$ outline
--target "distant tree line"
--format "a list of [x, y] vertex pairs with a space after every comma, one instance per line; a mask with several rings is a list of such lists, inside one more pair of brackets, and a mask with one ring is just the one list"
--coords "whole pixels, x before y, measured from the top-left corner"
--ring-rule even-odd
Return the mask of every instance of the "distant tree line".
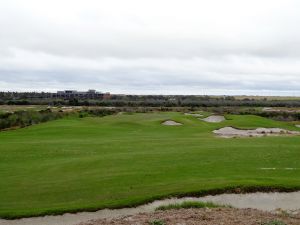
[[97, 106], [120, 107], [221, 107], [219, 106], [228, 107], [240, 106], [249, 107], [300, 107], [300, 99], [280, 99], [274, 100], [249, 98], [237, 99], [231, 96], [218, 97], [212, 96], [195, 96], [191, 95], [187, 96], [179, 95], [172, 96], [160, 95], [111, 95], [109, 99], [88, 99], [84, 100], [73, 98], [75, 99], [65, 99], [49, 98], [47, 94], [43, 95], [47, 97], [35, 98], [20, 98], [23, 96], [16, 97], [0, 94], [0, 104], [17, 105], [41, 105], [64, 106]]

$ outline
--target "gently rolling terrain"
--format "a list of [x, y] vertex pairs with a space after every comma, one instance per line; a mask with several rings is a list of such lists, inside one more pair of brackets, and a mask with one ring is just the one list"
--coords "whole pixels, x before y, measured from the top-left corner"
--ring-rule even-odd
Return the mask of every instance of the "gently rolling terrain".
[[[5, 218], [23, 217], [81, 211], [89, 211], [105, 208], [117, 208], [138, 205], [152, 200], [170, 196], [199, 195], [210, 191], [231, 189], [236, 187], [245, 188], [257, 188], [300, 189], [300, 136], [276, 137], [258, 137], [224, 139], [214, 135], [213, 130], [229, 126], [246, 129], [252, 129], [260, 127], [286, 129], [300, 131], [293, 123], [281, 122], [255, 116], [227, 115], [225, 121], [218, 123], [208, 123], [190, 115], [170, 113], [147, 113], [121, 114], [103, 117], [92, 117], [78, 118], [74, 116], [24, 128], [0, 133], [0, 217]], [[170, 120], [183, 124], [180, 126], [165, 126], [160, 123]]]

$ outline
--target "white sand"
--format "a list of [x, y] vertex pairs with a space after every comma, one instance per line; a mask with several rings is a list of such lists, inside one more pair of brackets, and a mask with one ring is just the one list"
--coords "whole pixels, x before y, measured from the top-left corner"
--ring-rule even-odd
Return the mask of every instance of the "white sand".
[[166, 121], [162, 123], [162, 125], [171, 126], [178, 126], [182, 125], [182, 124], [175, 121], [169, 120]]
[[223, 116], [211, 116], [207, 117], [203, 119], [202, 120], [206, 122], [213, 123], [219, 123], [225, 120], [225, 117]]
[[271, 136], [275, 136], [286, 135], [284, 136], [291, 135], [300, 135], [300, 132], [296, 131], [291, 131], [279, 128], [259, 128], [252, 130], [244, 130], [238, 129], [231, 127], [225, 127], [218, 130], [214, 130], [213, 133], [218, 135], [218, 136], [226, 138], [239, 137], [254, 137]]

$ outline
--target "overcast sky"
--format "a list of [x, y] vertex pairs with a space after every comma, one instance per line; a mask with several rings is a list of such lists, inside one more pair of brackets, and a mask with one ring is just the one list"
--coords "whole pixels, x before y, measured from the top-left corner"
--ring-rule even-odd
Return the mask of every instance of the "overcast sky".
[[147, 94], [242, 94], [265, 95], [300, 95], [300, 0], [146, 0], [1, 0], [0, 7], [0, 91], [52, 91], [68, 89], [75, 89], [79, 90], [94, 89], [105, 92]]

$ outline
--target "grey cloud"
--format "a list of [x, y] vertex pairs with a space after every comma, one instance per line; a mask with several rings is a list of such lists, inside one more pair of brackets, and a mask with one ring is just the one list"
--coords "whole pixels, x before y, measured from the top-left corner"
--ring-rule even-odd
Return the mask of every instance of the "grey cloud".
[[178, 93], [182, 94], [225, 93], [249, 93], [296, 94], [300, 83], [300, 31], [297, 27], [300, 21], [299, 0], [272, 0], [260, 1], [256, 0], [243, 2], [235, 0], [223, 1], [192, 1], [188, 4], [182, 1], [167, 0], [163, 2], [156, 0], [147, 3], [135, 0], [130, 0], [125, 3], [120, 0], [106, 2], [90, 0], [88, 2], [63, 0], [44, 1], [30, 0], [25, 3], [19, 0], [12, 0], [4, 3], [0, 9], [0, 90], [52, 90], [68, 88], [77, 89], [95, 88], [100, 90], [129, 93]]

